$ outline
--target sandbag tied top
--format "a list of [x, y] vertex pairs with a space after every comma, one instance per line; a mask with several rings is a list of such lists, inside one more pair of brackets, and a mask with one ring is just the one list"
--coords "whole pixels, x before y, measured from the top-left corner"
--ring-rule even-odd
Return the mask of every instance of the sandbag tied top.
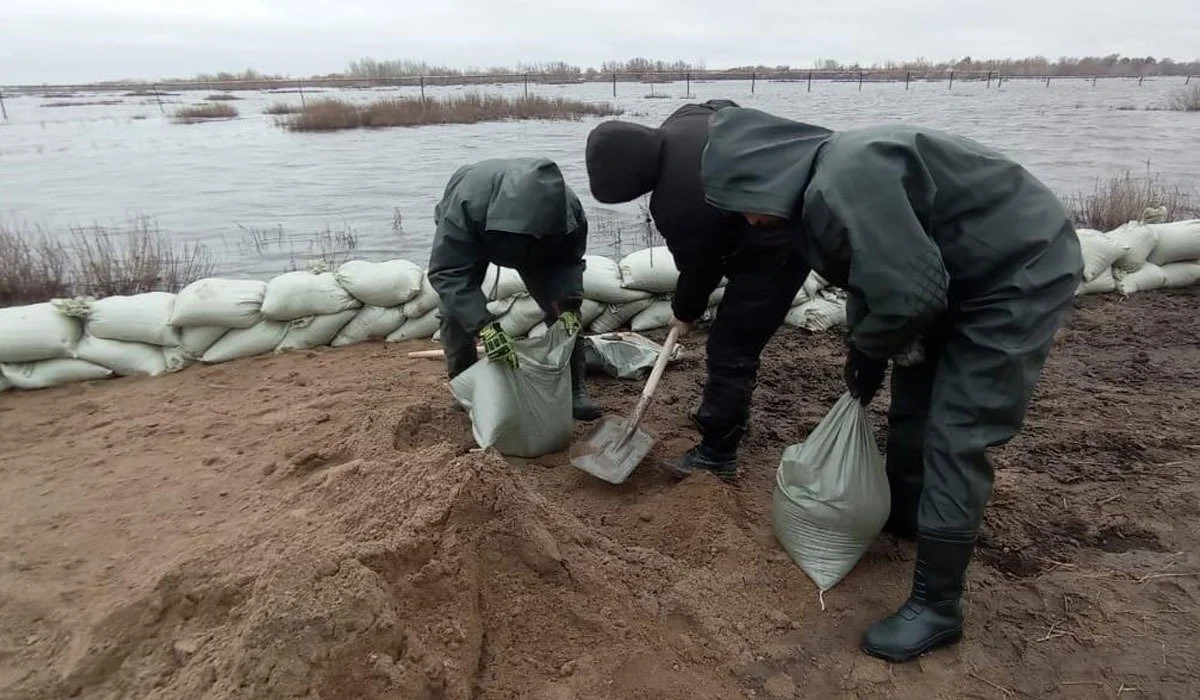
[[[27, 306], [0, 308], [0, 363], [21, 363], [60, 358], [69, 358], [73, 356], [75, 347], [82, 335], [82, 324], [76, 319], [63, 314], [52, 301]], [[19, 382], [11, 382], [19, 386]]]

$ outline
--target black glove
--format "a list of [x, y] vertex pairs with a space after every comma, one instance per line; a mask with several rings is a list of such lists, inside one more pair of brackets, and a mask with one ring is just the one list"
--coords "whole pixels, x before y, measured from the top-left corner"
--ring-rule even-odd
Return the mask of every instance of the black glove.
[[844, 372], [844, 377], [848, 391], [853, 397], [858, 399], [863, 406], [868, 405], [873, 399], [880, 389], [884, 379], [887, 367], [887, 360], [879, 360], [871, 358], [851, 345], [847, 354]]

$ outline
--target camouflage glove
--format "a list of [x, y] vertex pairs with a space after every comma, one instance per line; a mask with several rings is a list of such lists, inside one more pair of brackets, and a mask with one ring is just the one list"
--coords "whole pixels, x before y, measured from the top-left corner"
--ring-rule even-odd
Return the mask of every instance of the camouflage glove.
[[479, 336], [483, 343], [486, 356], [493, 361], [506, 362], [515, 369], [520, 365], [517, 357], [513, 340], [503, 329], [498, 322], [493, 322], [481, 330]]
[[570, 335], [575, 335], [581, 330], [582, 324], [579, 315], [574, 311], [566, 311], [559, 316], [558, 321]]

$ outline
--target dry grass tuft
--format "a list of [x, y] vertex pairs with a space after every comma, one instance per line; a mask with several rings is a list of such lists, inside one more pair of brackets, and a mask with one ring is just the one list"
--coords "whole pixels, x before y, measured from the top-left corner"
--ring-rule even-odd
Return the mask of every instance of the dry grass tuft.
[[535, 96], [512, 98], [494, 95], [467, 94], [453, 97], [423, 100], [416, 98], [391, 98], [360, 105], [336, 99], [325, 99], [311, 102], [294, 116], [277, 120], [280, 125], [292, 131], [326, 131], [359, 128], [403, 127], [442, 124], [469, 124], [490, 121], [517, 120], [577, 120], [585, 116], [604, 116], [620, 114], [620, 110], [607, 103], [597, 104], [563, 98], [550, 98]]
[[302, 108], [300, 105], [295, 105], [279, 102], [272, 104], [264, 110], [264, 114], [277, 116], [297, 114], [301, 112]]
[[1127, 173], [1098, 179], [1091, 192], [1081, 192], [1070, 198], [1067, 202], [1071, 216], [1078, 226], [1105, 231], [1114, 229], [1130, 221], [1141, 220], [1148, 209], [1165, 209], [1165, 221], [1181, 220], [1200, 215], [1200, 206], [1193, 193], [1178, 186], [1165, 183], [1158, 177], [1136, 178]]
[[192, 105], [177, 109], [174, 114], [175, 121], [179, 123], [195, 123], [204, 121], [230, 119], [238, 116], [238, 111], [231, 105], [220, 102], [206, 104]]
[[1167, 105], [1167, 109], [1173, 111], [1200, 112], [1200, 83], [1187, 88], [1182, 88], [1173, 92], [1168, 99]]

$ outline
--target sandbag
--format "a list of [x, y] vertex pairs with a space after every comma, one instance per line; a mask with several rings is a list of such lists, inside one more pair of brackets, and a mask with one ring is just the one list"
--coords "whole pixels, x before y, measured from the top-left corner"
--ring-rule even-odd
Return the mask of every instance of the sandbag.
[[528, 296], [522, 296], [515, 299], [509, 308], [503, 315], [499, 316], [498, 321], [507, 334], [515, 338], [524, 336], [535, 326], [545, 318], [545, 313], [533, 298]]
[[103, 339], [147, 344], [163, 347], [180, 345], [179, 330], [170, 324], [177, 295], [166, 292], [148, 292], [131, 296], [113, 296], [100, 299], [92, 303], [84, 328], [87, 335]]
[[335, 274], [336, 282], [350, 294], [364, 304], [380, 307], [390, 307], [399, 306], [411, 300], [421, 292], [423, 277], [422, 269], [414, 263], [401, 259], [397, 259], [384, 262], [349, 261], [341, 265]]
[[1110, 293], [1116, 290], [1116, 282], [1112, 268], [1108, 268], [1099, 275], [1090, 281], [1080, 282], [1075, 293], [1076, 296], [1083, 295], [1101, 293]]
[[606, 304], [619, 304], [650, 297], [649, 292], [625, 288], [623, 284], [621, 269], [618, 263], [606, 257], [595, 255], [586, 255], [585, 260], [586, 265], [583, 275], [584, 297]]
[[1160, 267], [1165, 277], [1164, 287], [1171, 288], [1189, 287], [1200, 283], [1200, 261], [1193, 261], [1189, 262], [1177, 262], [1166, 264]]
[[0, 364], [0, 372], [6, 381], [14, 387], [27, 390], [37, 390], [71, 383], [111, 378], [113, 374], [112, 370], [102, 366], [76, 358], [58, 358], [34, 362]]
[[1130, 222], [1104, 235], [1108, 240], [1122, 248], [1123, 254], [1112, 264], [1117, 270], [1125, 272], [1134, 272], [1140, 269], [1147, 261], [1157, 244], [1157, 235], [1155, 230], [1152, 226], [1136, 222]]
[[493, 447], [503, 455], [532, 458], [565, 449], [570, 442], [573, 424], [569, 364], [575, 338], [556, 323], [543, 338], [519, 340], [515, 342], [520, 367], [515, 369], [505, 363], [482, 359], [450, 381], [452, 394], [469, 412], [477, 445], [482, 448]]
[[1121, 274], [1117, 283], [1117, 290], [1124, 295], [1129, 295], [1137, 292], [1148, 291], [1163, 288], [1167, 282], [1167, 277], [1162, 268], [1151, 263], [1144, 263], [1138, 270]]
[[280, 352], [287, 350], [305, 349], [329, 345], [337, 335], [357, 314], [357, 310], [352, 309], [330, 314], [318, 316], [306, 317], [289, 322], [287, 333], [273, 351]]
[[[599, 302], [589, 299], [584, 299], [581, 304], [580, 313], [581, 325], [586, 328], [594, 322], [604, 310], [605, 306]], [[528, 332], [527, 337], [532, 338], [538, 338], [544, 336], [547, 330], [547, 324], [543, 321], [537, 324]]]
[[72, 356], [74, 348], [82, 334], [82, 323], [61, 313], [52, 301], [25, 306], [0, 308], [0, 363], [21, 363], [58, 358], [67, 358]]
[[105, 339], [84, 335], [76, 347], [76, 357], [112, 370], [117, 376], [159, 376], [166, 373], [166, 363], [162, 347], [149, 344]]
[[410, 340], [427, 339], [431, 338], [440, 328], [440, 313], [436, 309], [416, 318], [407, 318], [398, 329], [386, 337], [385, 342], [402, 342]]
[[197, 359], [201, 358], [208, 349], [225, 335], [230, 329], [217, 326], [191, 326], [180, 329], [181, 346], [187, 356]]
[[0, 392], [2, 392], [11, 388], [12, 388], [12, 384], [6, 380], [1, 372], [0, 374]]
[[188, 367], [196, 362], [197, 357], [189, 353], [186, 349], [181, 346], [171, 346], [162, 348], [166, 373], [172, 373], [180, 371]]
[[671, 299], [657, 299], [649, 306], [640, 312], [629, 321], [631, 330], [638, 333], [661, 328], [669, 326], [673, 315]]
[[272, 352], [283, 340], [290, 326], [290, 322], [264, 319], [250, 328], [232, 330], [225, 334], [204, 353], [200, 359], [207, 364], [215, 364]]
[[400, 307], [385, 308], [376, 306], [365, 306], [354, 314], [355, 315], [339, 332], [329, 345], [336, 347], [342, 347], [374, 339], [382, 339], [394, 332], [404, 323], [405, 317]]
[[427, 275], [422, 276], [420, 292], [410, 301], [403, 305], [403, 313], [408, 319], [418, 318], [438, 308], [440, 304], [440, 298], [429, 281]]
[[657, 246], [633, 252], [621, 259], [619, 266], [623, 287], [657, 294], [674, 293], [679, 273], [673, 257], [666, 246]]
[[890, 512], [890, 491], [885, 469], [885, 459], [878, 451], [864, 407], [846, 391], [804, 442], [786, 447], [777, 472], [772, 514], [775, 535], [792, 558], [823, 592], [833, 587], [854, 567], [884, 526]]
[[[589, 370], [602, 371], [614, 378], [640, 381], [645, 379], [653, 368], [662, 350], [662, 346], [636, 333], [623, 332], [594, 335], [583, 337], [586, 365]], [[668, 364], [678, 361], [683, 355], [683, 347], [677, 343], [668, 359]]]
[[815, 332], [825, 331], [835, 327], [845, 325], [847, 319], [845, 301], [818, 296], [818, 297], [792, 308], [785, 317], [785, 324], [796, 327]]
[[235, 280], [215, 278], [205, 278], [189, 284], [176, 295], [171, 324], [179, 327], [202, 326], [217, 326], [229, 329], [241, 329], [250, 328], [262, 319], [261, 309], [268, 283], [257, 280]]
[[636, 301], [607, 306], [591, 325], [591, 331], [598, 333], [605, 333], [617, 330], [628, 323], [632, 318], [653, 304], [654, 300], [650, 297]]
[[268, 282], [262, 306], [262, 315], [270, 320], [291, 321], [306, 317], [335, 314], [345, 310], [361, 308], [362, 303], [339, 285], [334, 274], [327, 272], [316, 274], [306, 271], [295, 271], [276, 276]]
[[511, 268], [502, 268], [490, 263], [486, 271], [484, 281], [481, 287], [487, 299], [492, 300], [503, 299], [529, 293], [524, 283], [517, 271]]
[[1094, 280], [1107, 272], [1111, 274], [1112, 265], [1126, 253], [1125, 249], [1113, 241], [1104, 233], [1091, 229], [1077, 229], [1084, 266], [1083, 280], [1085, 284]]
[[1148, 225], [1156, 232], [1156, 245], [1147, 260], [1151, 263], [1162, 266], [1172, 263], [1200, 260], [1200, 219], [1194, 219], [1168, 223]]

